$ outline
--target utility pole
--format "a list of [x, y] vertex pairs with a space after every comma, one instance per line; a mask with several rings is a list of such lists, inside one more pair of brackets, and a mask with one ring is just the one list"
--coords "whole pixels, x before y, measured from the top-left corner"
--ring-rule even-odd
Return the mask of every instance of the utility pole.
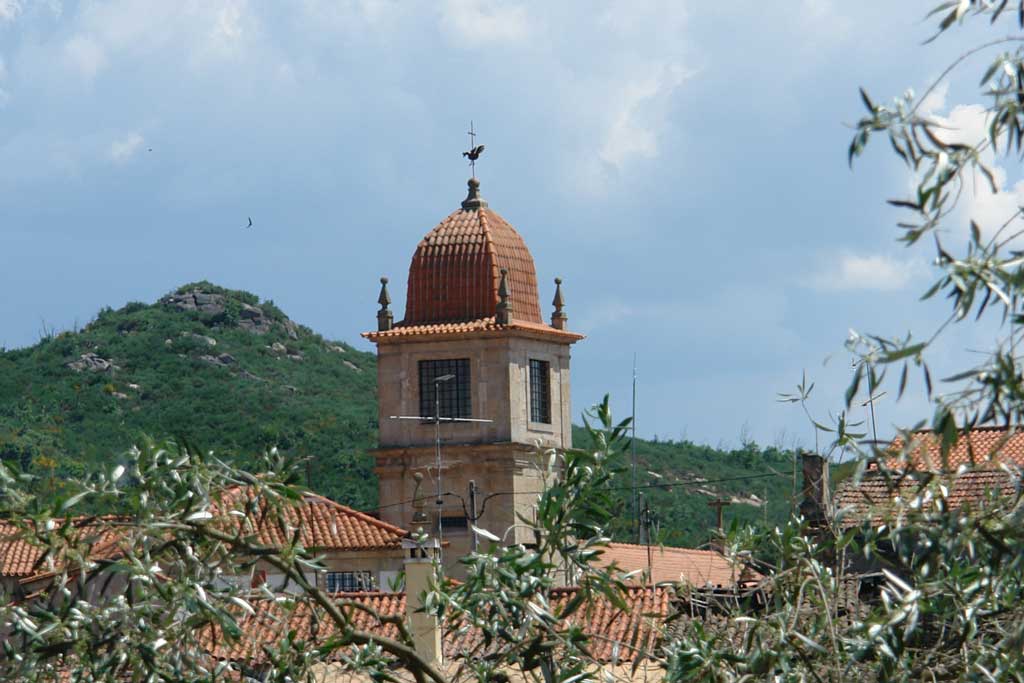
[[719, 498], [708, 502], [708, 508], [715, 508], [717, 512], [717, 527], [718, 531], [722, 531], [723, 527], [723, 509], [731, 504], [727, 499]]
[[478, 541], [475, 527], [477, 527], [477, 489], [475, 480], [470, 480], [469, 485], [469, 506], [470, 524], [474, 527], [470, 529], [471, 552], [476, 554], [478, 547]]

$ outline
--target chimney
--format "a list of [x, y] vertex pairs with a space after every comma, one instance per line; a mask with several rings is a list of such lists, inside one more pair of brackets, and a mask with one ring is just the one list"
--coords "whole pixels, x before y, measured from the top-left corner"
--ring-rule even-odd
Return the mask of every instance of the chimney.
[[812, 525], [822, 525], [827, 519], [827, 512], [830, 506], [828, 462], [826, 458], [814, 453], [804, 452], [801, 456], [803, 483], [803, 499], [799, 507], [800, 514]]
[[414, 472], [415, 487], [412, 500], [414, 511], [412, 522], [413, 531], [401, 542], [405, 556], [404, 565], [407, 620], [417, 654], [429, 663], [442, 664], [442, 642], [440, 626], [436, 617], [422, 611], [424, 593], [428, 592], [435, 577], [435, 569], [439, 555], [439, 544], [436, 538], [425, 537], [423, 525], [430, 521], [423, 509], [425, 499], [420, 495], [423, 479], [422, 472]]
[[429, 537], [422, 543], [412, 538], [406, 538], [402, 544], [406, 554], [404, 562], [406, 603], [406, 614], [416, 653], [429, 663], [437, 665], [442, 664], [442, 642], [440, 624], [435, 616], [422, 611], [424, 594], [430, 590], [435, 580], [435, 570], [438, 547], [437, 540]]

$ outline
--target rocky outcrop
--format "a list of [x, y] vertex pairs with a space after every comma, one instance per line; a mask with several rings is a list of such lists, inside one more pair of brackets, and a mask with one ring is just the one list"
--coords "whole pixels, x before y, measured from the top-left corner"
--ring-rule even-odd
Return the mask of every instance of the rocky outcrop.
[[210, 364], [225, 367], [235, 364], [237, 362], [235, 358], [229, 354], [223, 353], [217, 356], [207, 355], [203, 355], [199, 356], [199, 359]]
[[[160, 299], [160, 303], [183, 312], [196, 312], [218, 319], [234, 306], [235, 299], [229, 299], [228, 295], [207, 292], [197, 289], [168, 295]], [[254, 334], [262, 335], [268, 333], [278, 324], [291, 340], [299, 340], [299, 326], [287, 318], [281, 321], [276, 321], [267, 315], [260, 306], [239, 302], [237, 326]]]
[[199, 342], [203, 342], [209, 346], [217, 346], [217, 340], [211, 337], [194, 333], [186, 332], [182, 332], [181, 335], [183, 337], [190, 337], [195, 340]]
[[273, 321], [266, 317], [262, 309], [256, 306], [243, 303], [239, 316], [238, 326], [241, 328], [256, 334], [262, 335], [270, 331], [273, 326]]
[[182, 311], [197, 311], [204, 314], [213, 315], [223, 314], [225, 310], [225, 296], [220, 294], [208, 293], [197, 290], [193, 290], [184, 293], [168, 295], [161, 299], [160, 303], [170, 306]]
[[90, 372], [106, 372], [120, 369], [111, 361], [103, 358], [92, 352], [81, 354], [78, 360], [67, 362], [65, 366], [77, 372], [89, 371]]
[[292, 360], [300, 361], [304, 360], [304, 356], [300, 350], [288, 348], [287, 346], [278, 342], [276, 342], [265, 348], [269, 349], [271, 353], [278, 357], [286, 357]]

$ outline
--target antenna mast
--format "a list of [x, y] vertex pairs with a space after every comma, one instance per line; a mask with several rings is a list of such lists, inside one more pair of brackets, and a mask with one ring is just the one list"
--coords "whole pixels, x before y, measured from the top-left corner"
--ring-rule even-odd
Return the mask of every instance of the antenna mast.
[[634, 532], [639, 543], [641, 533], [641, 528], [642, 524], [640, 519], [638, 483], [638, 479], [637, 475], [638, 465], [636, 447], [636, 411], [637, 389], [637, 355], [634, 351], [632, 385], [632, 417], [631, 422], [632, 436], [631, 440], [632, 500], [632, 514], [634, 526]]

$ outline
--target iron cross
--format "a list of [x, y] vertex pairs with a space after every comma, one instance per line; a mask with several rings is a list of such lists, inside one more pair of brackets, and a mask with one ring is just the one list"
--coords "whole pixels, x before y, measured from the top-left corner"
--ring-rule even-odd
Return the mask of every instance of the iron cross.
[[475, 133], [472, 120], [471, 121], [471, 127], [469, 132], [467, 133], [471, 139], [471, 143], [470, 150], [461, 154], [466, 158], [468, 158], [471, 168], [472, 175], [475, 179], [475, 163], [484, 150], [484, 145], [476, 145], [475, 142], [476, 133]]

